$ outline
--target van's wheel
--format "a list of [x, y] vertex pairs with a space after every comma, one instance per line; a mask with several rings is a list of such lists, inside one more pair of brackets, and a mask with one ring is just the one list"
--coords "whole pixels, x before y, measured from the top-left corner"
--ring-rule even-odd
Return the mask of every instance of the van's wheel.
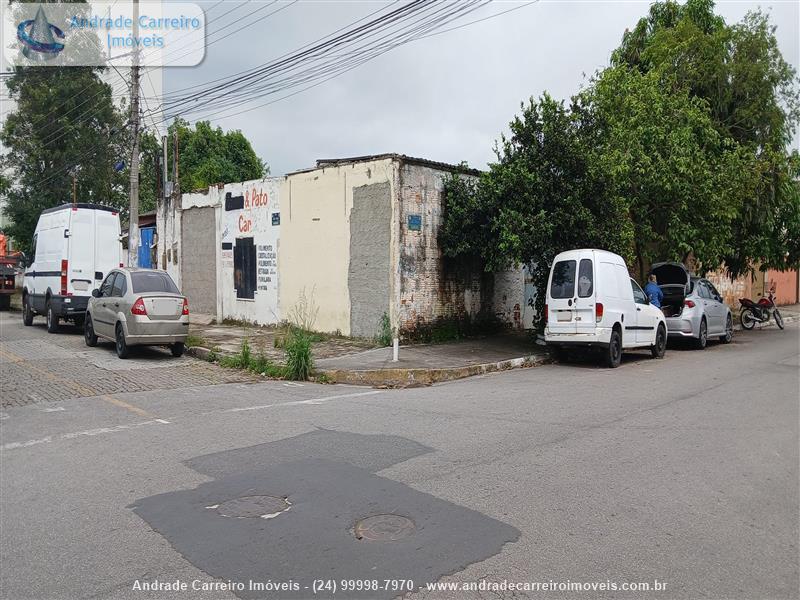
[[656, 336], [655, 343], [651, 348], [651, 354], [653, 358], [661, 359], [665, 356], [667, 341], [667, 334], [664, 325], [659, 325]]
[[48, 299], [46, 306], [46, 311], [47, 331], [50, 333], [57, 333], [59, 330], [59, 317], [55, 313], [52, 306], [52, 302]]
[[94, 331], [93, 327], [93, 323], [90, 315], [87, 315], [85, 320], [84, 327], [84, 334], [85, 344], [90, 347], [96, 347], [98, 340], [97, 336]]
[[180, 357], [184, 354], [185, 348], [185, 344], [182, 342], [175, 342], [170, 347], [171, 352], [174, 357]]
[[606, 351], [605, 358], [606, 367], [615, 368], [619, 366], [621, 362], [622, 352], [622, 339], [620, 331], [616, 328], [612, 330], [608, 348]]
[[707, 345], [708, 338], [707, 325], [706, 319], [702, 318], [699, 330], [699, 336], [694, 342], [696, 349], [705, 349]]
[[26, 294], [23, 300], [22, 314], [24, 326], [31, 326], [33, 322], [33, 318], [34, 316], [33, 311], [30, 305], [30, 296]]
[[728, 314], [726, 321], [726, 327], [724, 335], [720, 336], [719, 341], [722, 343], [726, 344], [731, 342], [733, 337], [733, 322], [732, 315]]
[[116, 326], [115, 335], [115, 341], [116, 353], [120, 359], [124, 359], [128, 358], [129, 354], [129, 348], [126, 342], [124, 335], [124, 331], [122, 326], [119, 322]]

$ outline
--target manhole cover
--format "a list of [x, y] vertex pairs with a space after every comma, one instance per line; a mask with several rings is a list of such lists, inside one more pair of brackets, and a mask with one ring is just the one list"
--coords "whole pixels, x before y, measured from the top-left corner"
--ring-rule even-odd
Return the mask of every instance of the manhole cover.
[[226, 501], [214, 507], [208, 508], [216, 508], [219, 514], [226, 517], [245, 518], [264, 518], [269, 519], [277, 516], [290, 508], [290, 504], [286, 499], [272, 496], [260, 495], [262, 496], [246, 496]]
[[357, 539], [368, 541], [393, 541], [405, 538], [413, 535], [416, 529], [413, 521], [403, 516], [391, 514], [383, 514], [369, 517], [357, 522], [354, 528], [354, 534]]

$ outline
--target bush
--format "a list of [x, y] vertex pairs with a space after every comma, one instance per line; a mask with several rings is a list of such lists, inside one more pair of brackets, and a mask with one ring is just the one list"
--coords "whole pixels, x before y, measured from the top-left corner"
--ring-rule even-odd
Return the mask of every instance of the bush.
[[383, 313], [381, 318], [379, 331], [375, 338], [376, 343], [384, 347], [392, 345], [393, 338], [391, 325], [389, 317], [387, 313]]
[[289, 379], [296, 380], [308, 380], [312, 371], [313, 363], [311, 349], [312, 338], [304, 331], [297, 329], [293, 329], [287, 337], [285, 341], [286, 367], [286, 375]]

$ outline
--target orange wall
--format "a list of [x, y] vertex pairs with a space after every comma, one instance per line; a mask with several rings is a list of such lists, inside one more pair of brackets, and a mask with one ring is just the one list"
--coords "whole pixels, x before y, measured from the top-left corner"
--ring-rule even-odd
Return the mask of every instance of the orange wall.
[[706, 278], [710, 280], [718, 290], [727, 304], [733, 309], [739, 308], [739, 298], [749, 298], [755, 300], [774, 284], [776, 291], [776, 304], [781, 305], [788, 305], [800, 302], [798, 295], [798, 274], [797, 270], [783, 271], [769, 270], [765, 273], [759, 271], [730, 280], [727, 269], [723, 268], [707, 273]]
[[767, 288], [773, 285], [775, 286], [775, 298], [778, 305], [798, 304], [798, 272], [794, 270], [790, 271], [778, 271], [768, 270], [765, 277]]

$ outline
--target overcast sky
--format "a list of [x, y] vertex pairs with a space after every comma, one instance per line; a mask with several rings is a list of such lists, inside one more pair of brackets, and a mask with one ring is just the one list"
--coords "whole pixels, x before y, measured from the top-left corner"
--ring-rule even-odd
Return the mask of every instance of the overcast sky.
[[[467, 160], [472, 167], [482, 168], [493, 159], [492, 145], [524, 100], [547, 91], [558, 98], [569, 98], [598, 69], [606, 66], [626, 27], [632, 28], [647, 11], [650, 2], [541, 0], [537, 3], [469, 27], [406, 45], [307, 92], [240, 116], [211, 120], [225, 129], [241, 129], [276, 175], [313, 165], [316, 159], [393, 152], [451, 163]], [[301, 1], [242, 32], [208, 48], [204, 62], [197, 67], [164, 69], [164, 87], [167, 92], [222, 77], [267, 61], [344, 26], [380, 7], [378, 2]], [[800, 1], [719, 2], [716, 9], [730, 24], [759, 6], [771, 14], [783, 55], [797, 69], [800, 62]], [[515, 3], [499, 1], [465, 18], [465, 22], [513, 7]], [[216, 18], [235, 4], [227, 2], [208, 12], [208, 32], [212, 40]], [[218, 27], [259, 7], [256, 1], [218, 20]], [[202, 5], [210, 9], [214, 1]]]

